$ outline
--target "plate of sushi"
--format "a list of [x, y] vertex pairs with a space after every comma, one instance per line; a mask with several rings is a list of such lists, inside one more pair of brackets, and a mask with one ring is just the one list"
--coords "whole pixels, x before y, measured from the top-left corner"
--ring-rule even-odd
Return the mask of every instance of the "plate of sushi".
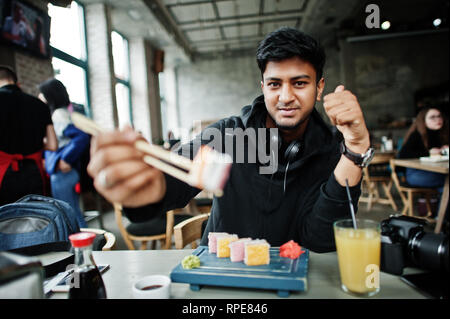
[[307, 279], [309, 251], [291, 240], [280, 247], [272, 247], [265, 239], [240, 238], [236, 235], [223, 232], [210, 232], [208, 236], [208, 246], [199, 246], [190, 256], [186, 256], [171, 272], [171, 280], [175, 282], [186, 283], [190, 285], [191, 290], [198, 291], [204, 286], [217, 286], [274, 290], [281, 297], [287, 297], [293, 291], [305, 291], [307, 287]]

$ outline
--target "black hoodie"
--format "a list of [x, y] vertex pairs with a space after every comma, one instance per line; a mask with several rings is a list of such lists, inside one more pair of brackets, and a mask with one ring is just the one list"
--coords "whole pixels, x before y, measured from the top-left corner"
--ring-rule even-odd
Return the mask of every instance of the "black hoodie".
[[[331, 129], [323, 120], [317, 110], [313, 109], [301, 145], [301, 151], [289, 164], [287, 172], [283, 155], [285, 146], [281, 146], [279, 152], [279, 164], [276, 172], [272, 174], [260, 174], [260, 168], [265, 165], [256, 160], [238, 164], [234, 155], [229, 178], [222, 197], [214, 197], [211, 213], [200, 245], [207, 245], [209, 232], [226, 232], [236, 234], [240, 237], [247, 237], [265, 239], [273, 246], [279, 246], [292, 239], [301, 245], [316, 252], [325, 252], [335, 250], [334, 238], [332, 224], [336, 219], [351, 218], [346, 190], [336, 182], [333, 172], [340, 158], [339, 143], [342, 138], [340, 133]], [[166, 195], [161, 202], [138, 208], [125, 208], [124, 212], [131, 222], [139, 222], [146, 221], [154, 216], [163, 214], [168, 210], [185, 206], [200, 190], [165, 174], [167, 185]], [[235, 116], [221, 120], [209, 127], [220, 130], [223, 140], [230, 129], [264, 128], [267, 113], [263, 96], [259, 96], [252, 104], [243, 108], [240, 117]], [[178, 153], [194, 155], [199, 144], [209, 144], [210, 139], [201, 139], [200, 134], [196, 139], [178, 149]], [[355, 209], [360, 195], [360, 184], [350, 188]], [[250, 149], [254, 143], [247, 141], [245, 145]]]

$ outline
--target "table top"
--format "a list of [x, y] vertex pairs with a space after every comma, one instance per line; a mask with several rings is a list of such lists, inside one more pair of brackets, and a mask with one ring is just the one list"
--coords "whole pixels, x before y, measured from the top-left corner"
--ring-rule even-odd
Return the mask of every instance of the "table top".
[[394, 158], [396, 153], [394, 152], [375, 152], [375, 153], [370, 163], [371, 164], [385, 164], [389, 163], [390, 159]]
[[[108, 298], [115, 299], [132, 299], [132, 284], [143, 276], [158, 274], [170, 276], [172, 270], [185, 256], [189, 255], [194, 251], [189, 249], [179, 250], [173, 250], [117, 251], [96, 251], [92, 253], [97, 264], [109, 264], [110, 268], [103, 275]], [[340, 282], [337, 257], [336, 252], [320, 254], [310, 252], [307, 290], [303, 292], [293, 292], [286, 298], [321, 299], [335, 299], [348, 298], [353, 299], [358, 298], [343, 292], [340, 288]], [[276, 291], [255, 289], [205, 286], [198, 291], [192, 291], [189, 285], [184, 283], [171, 283], [171, 298], [180, 299], [263, 299], [279, 298]], [[380, 293], [370, 299], [421, 299], [426, 297], [402, 281], [399, 277], [381, 272], [380, 279]], [[50, 298], [67, 298], [67, 293], [54, 293]]]
[[419, 159], [395, 159], [394, 161], [395, 165], [412, 168], [430, 171], [439, 173], [444, 174], [448, 174], [449, 172], [449, 162], [447, 161], [435, 162], [430, 162], [422, 161]]

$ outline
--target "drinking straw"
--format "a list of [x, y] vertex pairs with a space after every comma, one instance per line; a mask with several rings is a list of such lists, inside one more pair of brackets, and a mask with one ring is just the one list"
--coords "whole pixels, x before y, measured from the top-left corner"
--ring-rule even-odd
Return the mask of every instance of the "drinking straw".
[[352, 218], [353, 224], [354, 229], [358, 229], [357, 228], [356, 222], [354, 209], [352, 199], [350, 193], [349, 185], [348, 183], [348, 179], [346, 179], [346, 190], [349, 202], [350, 209]]

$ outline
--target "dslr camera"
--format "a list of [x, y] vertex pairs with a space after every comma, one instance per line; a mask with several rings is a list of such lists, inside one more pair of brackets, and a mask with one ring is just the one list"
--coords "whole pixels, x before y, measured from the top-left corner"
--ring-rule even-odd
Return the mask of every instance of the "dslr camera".
[[395, 275], [402, 275], [404, 267], [414, 267], [434, 272], [449, 273], [449, 240], [447, 235], [442, 233], [438, 234], [427, 232], [423, 229], [427, 222], [421, 219], [405, 216], [393, 216], [381, 222], [381, 260], [380, 267], [381, 271]]

